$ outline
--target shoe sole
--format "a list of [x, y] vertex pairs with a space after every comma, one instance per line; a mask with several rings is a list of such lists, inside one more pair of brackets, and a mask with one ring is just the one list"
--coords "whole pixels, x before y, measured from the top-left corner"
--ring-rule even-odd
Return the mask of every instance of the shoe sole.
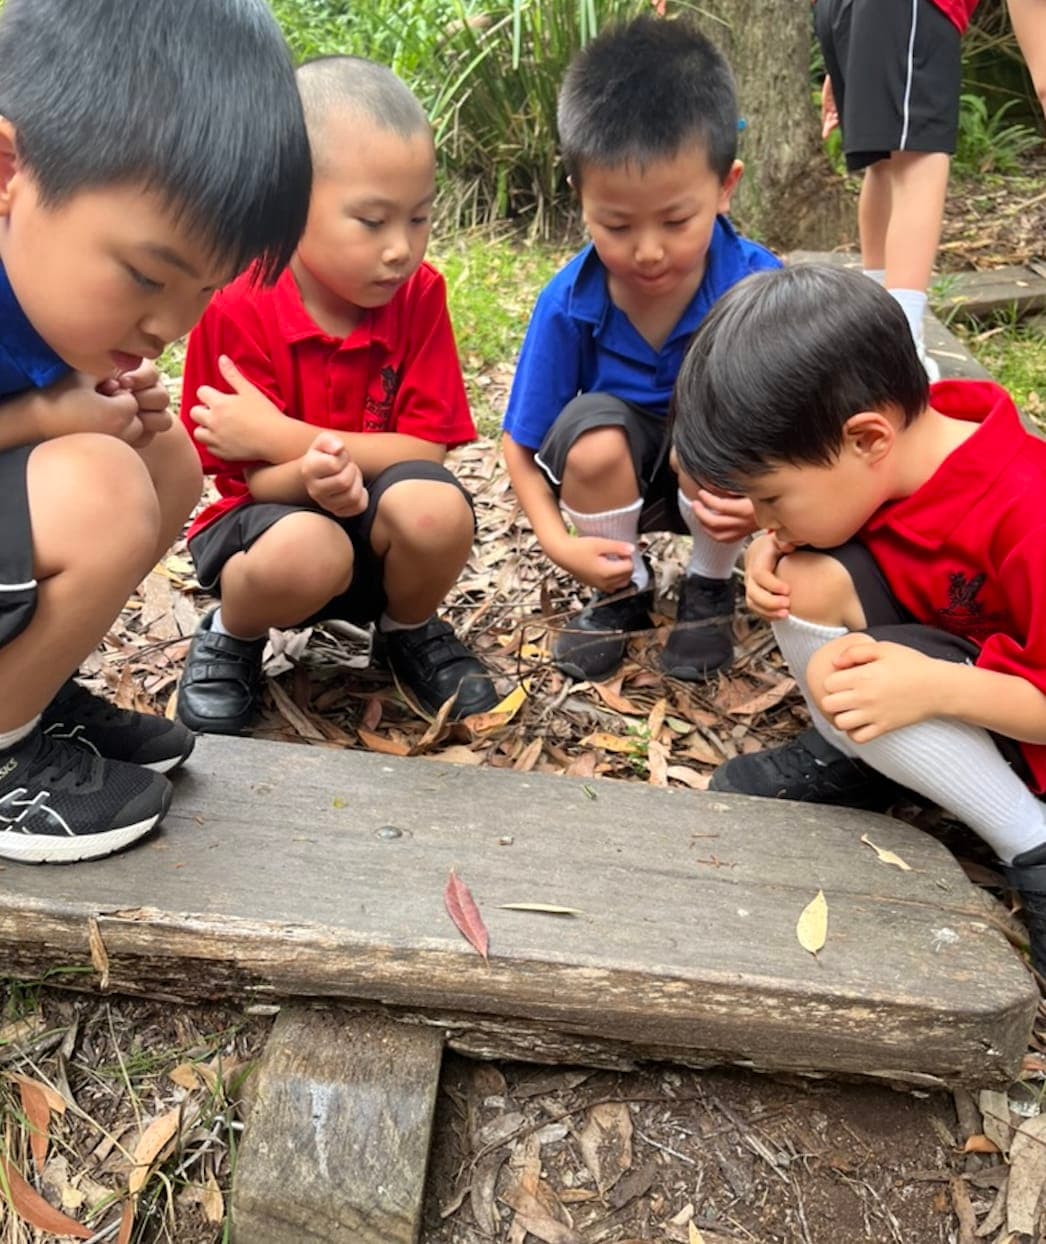
[[729, 668], [733, 663], [734, 657], [732, 653], [729, 658], [717, 664], [698, 667], [694, 665], [683, 665], [672, 667], [660, 663], [661, 671], [665, 677], [686, 682], [702, 682], [710, 680], [720, 671]]
[[164, 796], [163, 807], [156, 815], [139, 822], [100, 833], [61, 837], [46, 835], [22, 835], [8, 831], [0, 835], [0, 858], [22, 863], [72, 863], [101, 858], [113, 854], [148, 834], [162, 819], [170, 806], [171, 792], [167, 791]]
[[186, 761], [192, 753], [196, 742], [195, 735], [191, 735], [187, 747], [180, 754], [147, 763], [141, 763], [140, 767], [144, 768], [159, 774], [165, 774], [174, 770]]

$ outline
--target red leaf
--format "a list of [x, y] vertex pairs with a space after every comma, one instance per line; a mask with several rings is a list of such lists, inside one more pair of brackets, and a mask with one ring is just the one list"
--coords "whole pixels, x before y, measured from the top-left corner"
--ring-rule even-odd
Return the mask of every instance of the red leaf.
[[42, 1172], [46, 1159], [49, 1140], [50, 1108], [47, 1098], [40, 1085], [25, 1077], [19, 1084], [22, 1108], [30, 1127], [30, 1146], [36, 1171]]
[[17, 1215], [32, 1226], [50, 1235], [59, 1237], [68, 1236], [84, 1240], [92, 1238], [94, 1232], [57, 1210], [33, 1189], [9, 1161], [0, 1158], [2, 1168], [12, 1207]]
[[459, 931], [481, 956], [487, 961], [489, 940], [488, 933], [477, 906], [468, 887], [451, 869], [444, 893], [444, 899], [447, 912]]

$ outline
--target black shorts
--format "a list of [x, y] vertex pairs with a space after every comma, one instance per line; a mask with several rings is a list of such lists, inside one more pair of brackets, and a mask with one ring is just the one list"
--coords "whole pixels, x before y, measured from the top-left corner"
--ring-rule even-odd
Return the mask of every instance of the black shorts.
[[848, 170], [857, 171], [898, 151], [954, 153], [956, 143], [961, 82], [961, 37], [957, 28], [931, 0], [816, 0], [814, 15], [815, 29], [835, 95]]
[[251, 502], [240, 506], [217, 520], [194, 537], [189, 546], [202, 587], [220, 597], [220, 576], [225, 563], [235, 554], [246, 551], [270, 528], [285, 517], [299, 512], [320, 513], [341, 527], [349, 537], [354, 551], [353, 579], [347, 591], [333, 599], [312, 617], [302, 620], [301, 625], [308, 625], [329, 618], [336, 618], [362, 625], [378, 620], [385, 608], [386, 598], [383, 583], [383, 565], [371, 546], [370, 534], [382, 496], [392, 486], [403, 481], [427, 480], [445, 483], [458, 490], [472, 506], [471, 496], [448, 468], [425, 459], [396, 463], [379, 474], [368, 486], [368, 506], [364, 512], [351, 518], [338, 518], [312, 505]]
[[[973, 664], [979, 652], [978, 646], [971, 641], [943, 630], [920, 623], [903, 607], [893, 594], [880, 568], [866, 547], [855, 541], [836, 548], [820, 551], [839, 562], [848, 572], [867, 622], [862, 632], [881, 642], [891, 642], [911, 648], [931, 658], [968, 664]], [[1034, 788], [1035, 782], [1016, 740], [991, 732], [993, 739], [1002, 755], [1022, 780]]]
[[588, 393], [573, 399], [565, 406], [547, 433], [535, 457], [535, 463], [543, 471], [558, 498], [569, 452], [580, 435], [602, 427], [619, 427], [625, 431], [643, 504], [639, 526], [641, 532], [671, 532], [688, 535], [688, 529], [679, 511], [678, 500], [678, 479], [669, 464], [670, 444], [667, 419], [608, 394]]
[[37, 596], [37, 586], [34, 574], [33, 542], [27, 490], [27, 470], [29, 457], [36, 445], [24, 445], [0, 452], [0, 646], [9, 643], [25, 629], [35, 612]]

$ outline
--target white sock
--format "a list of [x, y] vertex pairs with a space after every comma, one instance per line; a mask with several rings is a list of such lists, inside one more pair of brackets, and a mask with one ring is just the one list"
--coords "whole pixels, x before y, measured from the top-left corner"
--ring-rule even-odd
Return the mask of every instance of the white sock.
[[221, 608], [219, 607], [212, 616], [211, 623], [211, 628], [212, 632], [229, 637], [246, 641], [252, 641], [265, 637], [262, 635], [243, 635], [229, 629], [225, 626]]
[[925, 291], [910, 289], [892, 288], [887, 291], [902, 308], [908, 321], [912, 336], [917, 345], [923, 345], [923, 320], [927, 305], [927, 295]]
[[834, 728], [815, 705], [810, 694], [806, 670], [812, 656], [827, 643], [846, 634], [847, 628], [821, 625], [790, 616], [785, 619], [772, 622], [772, 629], [780, 651], [806, 702], [812, 723], [819, 733], [840, 751], [849, 756], [856, 756], [856, 750], [846, 735]]
[[28, 736], [40, 721], [39, 714], [28, 723], [6, 732], [0, 732], [0, 750], [7, 750]]
[[711, 538], [698, 519], [689, 500], [680, 488], [676, 494], [679, 511], [692, 537], [692, 550], [686, 573], [699, 575], [710, 579], [729, 580], [745, 540], [728, 543], [722, 543]]
[[595, 513], [581, 513], [561, 504], [564, 513], [581, 536], [598, 536], [631, 544], [634, 550], [632, 556], [633, 568], [631, 580], [639, 592], [645, 590], [650, 581], [650, 574], [639, 547], [639, 520], [643, 503], [641, 498], [630, 505], [618, 509]]
[[380, 617], [377, 624], [379, 632], [386, 633], [396, 631], [403, 631], [417, 629], [425, 625], [431, 620], [431, 616], [417, 623], [402, 623], [392, 618], [387, 612], [383, 612]]
[[1001, 861], [1008, 863], [1017, 855], [1046, 843], [1046, 810], [1005, 761], [988, 732], [958, 720], [933, 719], [902, 728], [866, 743], [854, 745], [858, 758], [895, 781], [923, 795], [975, 830], [994, 850]]
[[878, 269], [863, 269], [863, 274], [880, 285], [885, 285], [886, 269], [880, 268]]

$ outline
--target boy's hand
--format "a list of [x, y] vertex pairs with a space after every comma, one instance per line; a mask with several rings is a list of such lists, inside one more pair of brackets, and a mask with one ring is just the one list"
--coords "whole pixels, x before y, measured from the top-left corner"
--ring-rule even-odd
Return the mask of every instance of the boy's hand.
[[134, 446], [139, 443], [144, 431], [137, 402], [129, 391], [119, 388], [114, 381], [105, 381], [99, 385], [93, 377], [74, 372], [37, 394], [34, 423], [41, 441], [78, 433], [89, 433], [113, 436]]
[[710, 538], [721, 543], [733, 543], [746, 537], [757, 529], [752, 502], [745, 497], [729, 494], [718, 494], [701, 488], [697, 500], [691, 500], [693, 512]]
[[562, 547], [557, 547], [551, 559], [580, 581], [605, 593], [613, 593], [623, 590], [630, 582], [633, 570], [633, 544], [600, 537], [566, 536]]
[[318, 435], [301, 461], [301, 473], [308, 495], [316, 504], [337, 517], [346, 518], [355, 516], [365, 511], [369, 500], [360, 469], [350, 458], [345, 447], [338, 437], [328, 431]]
[[826, 140], [829, 136], [839, 125], [839, 117], [830, 76], [826, 75], [822, 87], [821, 104], [822, 140]]
[[836, 727], [857, 743], [863, 743], [900, 728], [941, 715], [936, 698], [940, 662], [911, 648], [890, 642], [879, 642], [867, 636], [862, 636], [839, 648], [832, 660], [834, 670], [825, 677], [821, 707]]
[[131, 393], [137, 403], [139, 420], [142, 426], [142, 435], [134, 442], [135, 448], [142, 448], [152, 440], [154, 436], [168, 430], [173, 421], [169, 408], [170, 396], [164, 384], [158, 369], [152, 360], [143, 360], [139, 367], [104, 382], [99, 386], [99, 392], [111, 396], [123, 392]]
[[788, 616], [790, 605], [790, 589], [787, 583], [776, 575], [776, 567], [782, 556], [795, 551], [795, 546], [780, 542], [772, 531], [756, 537], [748, 549], [745, 564], [746, 603], [753, 613], [767, 621], [782, 620]]
[[196, 394], [197, 402], [189, 411], [190, 417], [196, 425], [193, 435], [197, 442], [207, 447], [215, 457], [228, 461], [270, 461], [264, 442], [264, 428], [273, 420], [286, 418], [275, 405], [241, 373], [231, 359], [223, 355], [219, 359], [219, 369], [233, 391], [228, 394], [208, 385], [201, 386]]

